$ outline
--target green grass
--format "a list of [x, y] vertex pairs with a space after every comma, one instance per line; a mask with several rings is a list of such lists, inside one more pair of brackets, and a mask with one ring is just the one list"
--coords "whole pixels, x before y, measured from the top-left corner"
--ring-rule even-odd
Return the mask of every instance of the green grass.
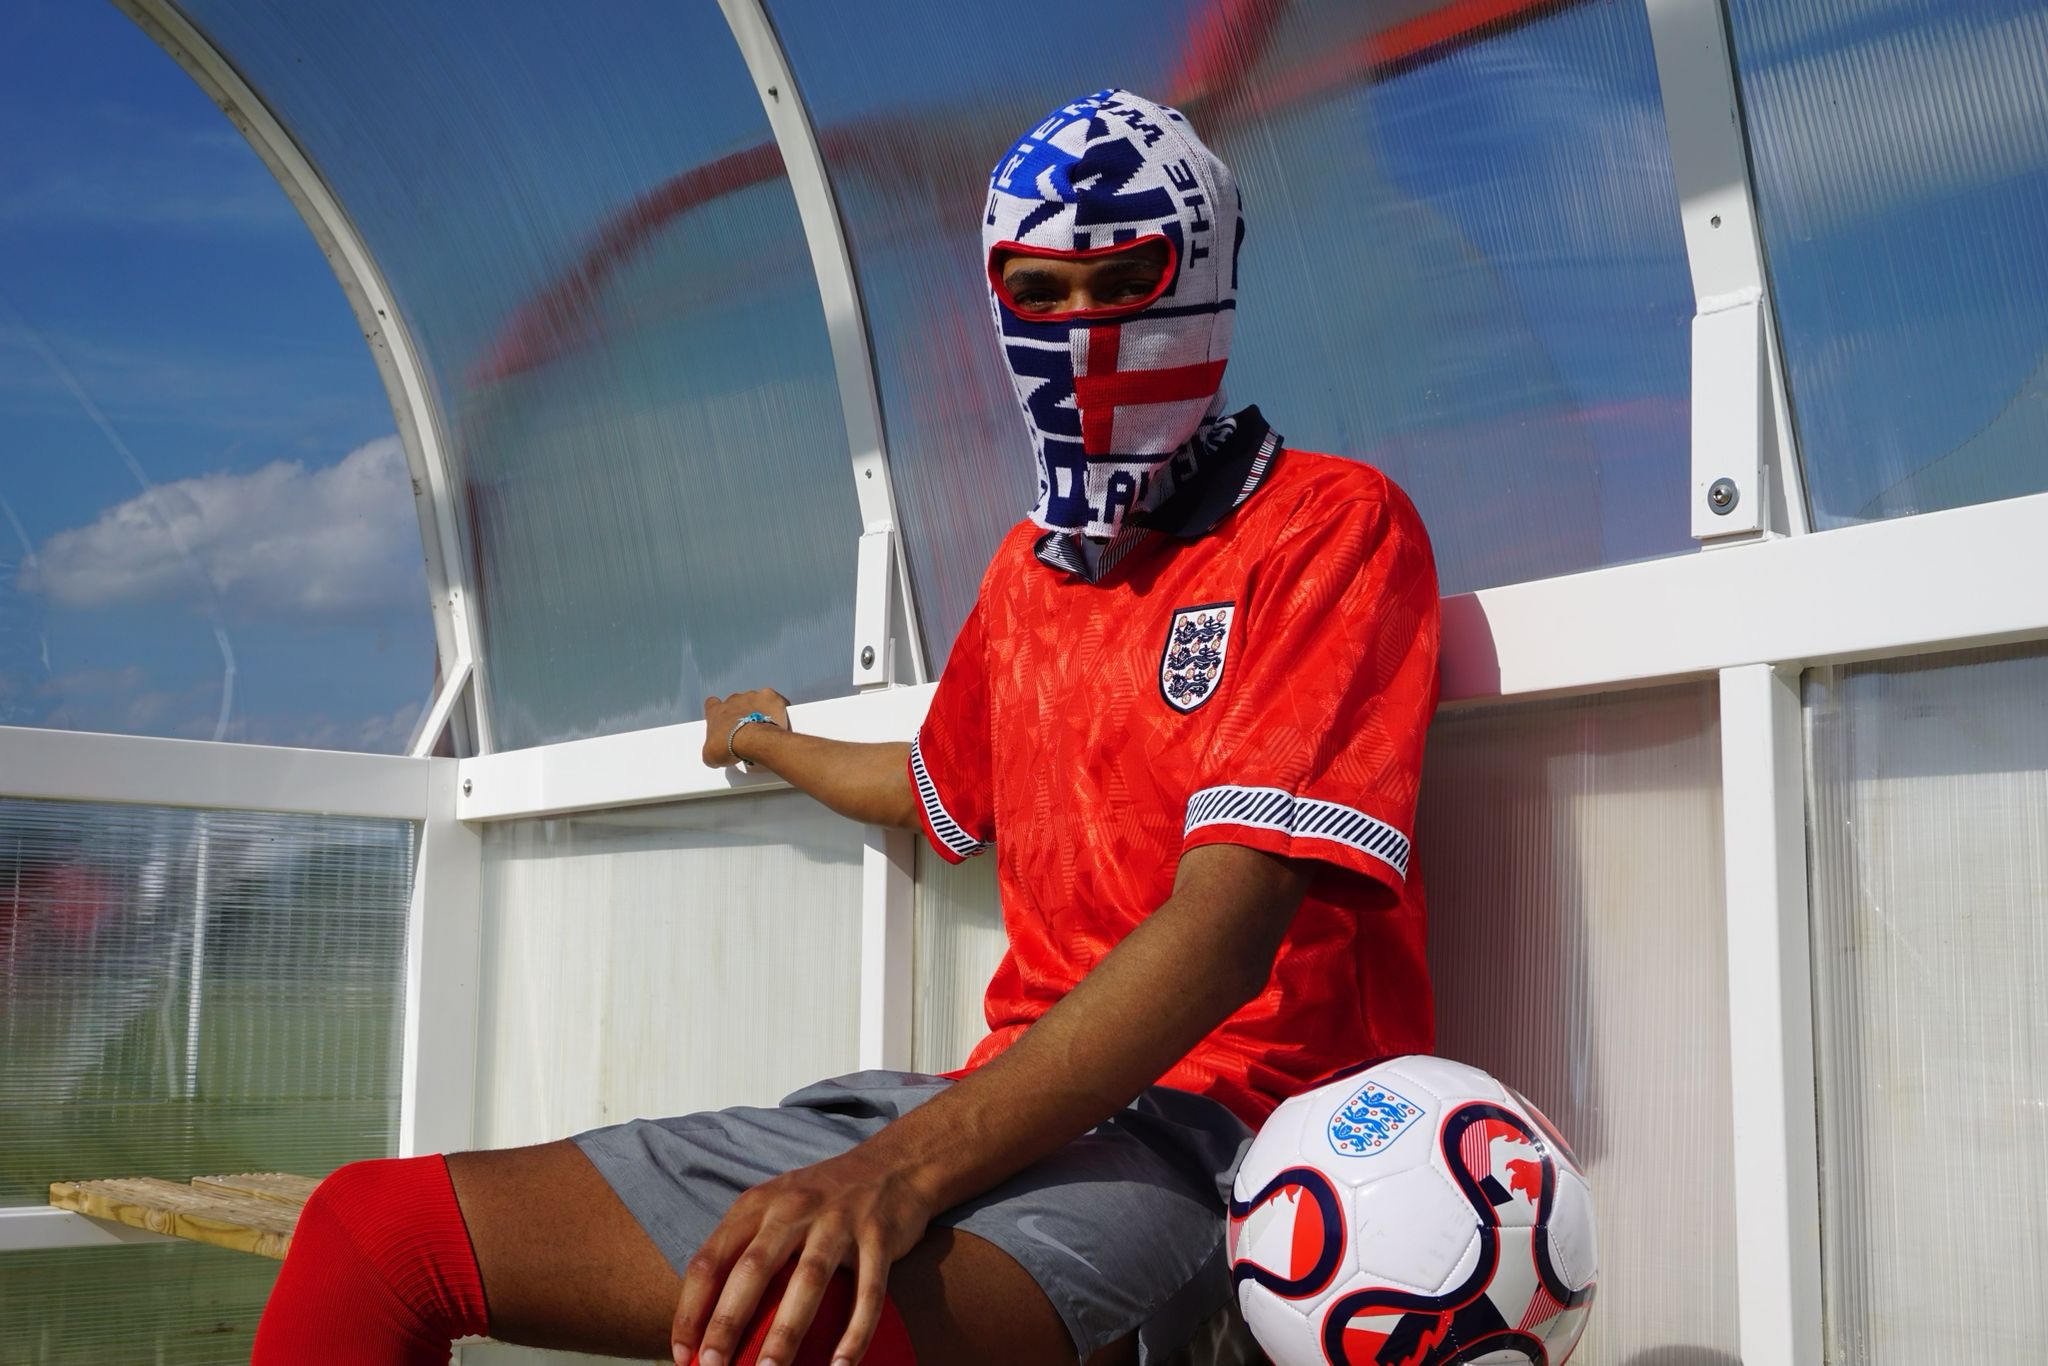
[[[181, 1181], [198, 1174], [280, 1169], [319, 1176], [350, 1160], [389, 1154], [395, 1141], [398, 1082], [398, 1005], [394, 985], [368, 984], [340, 974], [291, 982], [233, 982], [209, 988], [200, 1033], [196, 1094], [186, 1097], [166, 1094], [182, 1087], [185, 1019], [182, 999], [140, 1012], [110, 1039], [95, 1066], [67, 1068], [61, 1095], [21, 1084], [34, 1067], [22, 1052], [0, 1059], [0, 1205], [41, 1204], [51, 1180], [143, 1175]], [[254, 1327], [278, 1265], [266, 1259], [187, 1243], [0, 1255], [0, 1365], [173, 1363], [177, 1366], [247, 1362]], [[34, 1022], [22, 1020], [21, 1002], [0, 1001], [17, 1039], [62, 1033], [59, 1005]]]
[[248, 1362], [254, 1328], [279, 1264], [266, 1259], [185, 1242], [0, 1255], [0, 1366], [156, 1366], [208, 1366]]

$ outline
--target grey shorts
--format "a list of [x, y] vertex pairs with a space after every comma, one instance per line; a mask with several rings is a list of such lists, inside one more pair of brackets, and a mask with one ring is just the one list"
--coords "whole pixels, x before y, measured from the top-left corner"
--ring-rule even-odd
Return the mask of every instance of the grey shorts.
[[[1138, 1331], [1141, 1362], [1159, 1362], [1185, 1345], [1233, 1302], [1226, 1259], [1224, 1215], [1236, 1166], [1253, 1133], [1218, 1102], [1173, 1088], [1153, 1087], [1097, 1128], [997, 1187], [940, 1215], [935, 1224], [963, 1229], [998, 1246], [1026, 1269], [1056, 1307], [1082, 1356]], [[577, 1135], [575, 1140], [678, 1272], [739, 1193], [777, 1174], [842, 1153], [953, 1083], [923, 1074], [870, 1071], [824, 1081], [792, 1094], [774, 1108], [739, 1108], [659, 1120], [638, 1120]]]

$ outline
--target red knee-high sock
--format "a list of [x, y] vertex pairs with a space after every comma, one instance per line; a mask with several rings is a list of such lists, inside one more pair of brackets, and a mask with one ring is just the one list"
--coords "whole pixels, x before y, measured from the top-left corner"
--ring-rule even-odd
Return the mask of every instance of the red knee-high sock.
[[454, 1338], [486, 1332], [487, 1318], [481, 1278], [443, 1157], [438, 1155], [359, 1162], [341, 1168], [321, 1183], [304, 1209], [256, 1335], [251, 1366], [299, 1366], [314, 1362], [360, 1363], [364, 1366], [446, 1366]]
[[[852, 1275], [842, 1270], [834, 1275], [827, 1286], [811, 1326], [789, 1366], [831, 1366], [831, 1355], [851, 1317], [855, 1284]], [[891, 1299], [884, 1298], [881, 1315], [862, 1366], [916, 1366], [916, 1360], [906, 1327]], [[786, 1270], [770, 1282], [746, 1339], [733, 1359], [733, 1366], [757, 1366], [758, 1357], [779, 1305], [789, 1275]]]

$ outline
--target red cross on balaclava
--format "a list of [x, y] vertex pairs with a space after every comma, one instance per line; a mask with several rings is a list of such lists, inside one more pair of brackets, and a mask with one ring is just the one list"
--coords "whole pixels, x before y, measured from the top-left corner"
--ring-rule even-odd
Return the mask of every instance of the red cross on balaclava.
[[[1063, 105], [1021, 138], [994, 168], [982, 232], [998, 336], [1040, 461], [1039, 488], [1031, 519], [1045, 529], [1111, 538], [1132, 514], [1155, 507], [1199, 474], [1204, 454], [1223, 431], [1221, 382], [1231, 337], [1241, 225], [1239, 197], [1229, 169], [1198, 139], [1180, 112], [1118, 88]], [[1167, 272], [1157, 295], [1132, 305], [1054, 316], [1022, 315], [1008, 306], [998, 263], [1007, 253], [1084, 259], [1159, 239], [1169, 248]]]

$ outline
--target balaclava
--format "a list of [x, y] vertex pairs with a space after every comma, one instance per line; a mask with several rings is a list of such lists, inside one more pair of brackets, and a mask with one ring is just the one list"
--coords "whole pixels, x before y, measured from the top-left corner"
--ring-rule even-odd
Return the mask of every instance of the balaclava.
[[[1105, 539], [1197, 478], [1210, 451], [1229, 430], [1220, 389], [1232, 332], [1237, 251], [1242, 235], [1239, 197], [1229, 170], [1196, 136], [1181, 113], [1121, 89], [1109, 89], [1060, 107], [1019, 140], [994, 169], [982, 233], [998, 335], [1041, 466], [1032, 520], [1048, 530]], [[1160, 237], [1172, 253], [1162, 291], [1138, 305], [1051, 317], [1020, 315], [1007, 305], [998, 254], [1083, 258]]]

